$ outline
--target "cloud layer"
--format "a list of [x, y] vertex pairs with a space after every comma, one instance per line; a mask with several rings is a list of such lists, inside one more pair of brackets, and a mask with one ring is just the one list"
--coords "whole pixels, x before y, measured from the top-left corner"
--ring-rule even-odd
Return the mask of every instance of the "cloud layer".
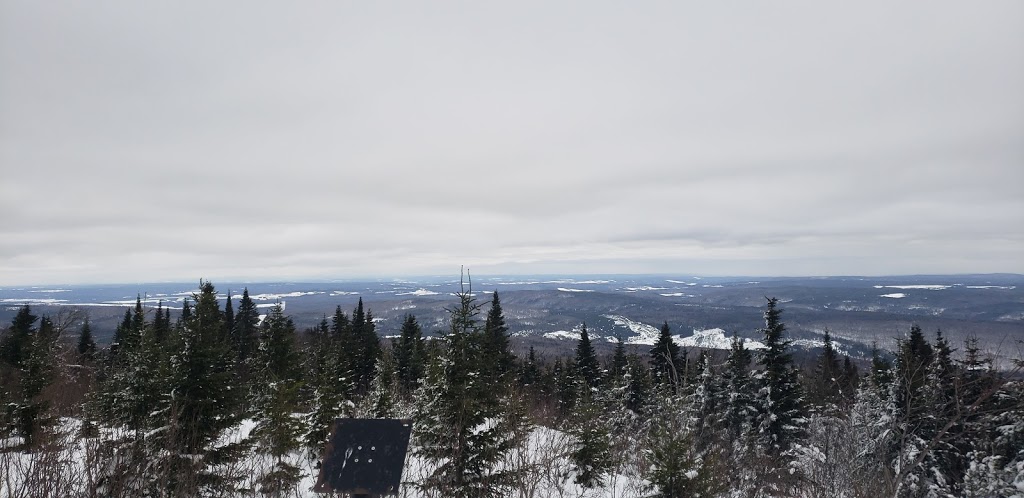
[[1024, 272], [1024, 71], [1024, 5], [1010, 1], [971, 5], [955, 2], [837, 5], [712, 5], [519, 2], [502, 6], [461, 3], [326, 2], [271, 6], [242, 2], [152, 4], [123, 2], [59, 5], [46, 2], [0, 2], [0, 285], [152, 280], [322, 278], [450, 273], [463, 263], [482, 273], [671, 272], [718, 274], [831, 274]]

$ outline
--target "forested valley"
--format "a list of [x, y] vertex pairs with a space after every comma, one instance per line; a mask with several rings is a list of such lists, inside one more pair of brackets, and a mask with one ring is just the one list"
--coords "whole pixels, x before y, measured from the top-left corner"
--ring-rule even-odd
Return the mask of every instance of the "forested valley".
[[828, 339], [813, 363], [795, 363], [778, 300], [766, 298], [760, 350], [750, 350], [737, 337], [728, 351], [685, 350], [674, 341], [667, 321], [655, 346], [632, 348], [619, 341], [612, 355], [599, 358], [582, 323], [574, 354], [552, 357], [513, 348], [497, 291], [480, 301], [467, 285], [451, 299], [446, 333], [428, 340], [414, 314], [406, 315], [399, 330], [378, 331], [370, 308], [334, 309], [316, 326], [300, 331], [279, 305], [263, 317], [246, 290], [238, 299], [219, 300], [213, 283], [204, 282], [173, 318], [167, 307], [128, 309], [109, 346], [95, 343], [87, 317], [71, 312], [39, 317], [26, 304], [0, 332], [0, 497], [314, 496], [312, 490], [332, 420], [340, 417], [412, 419], [413, 435], [399, 496], [422, 497], [955, 497], [1024, 496], [1024, 383], [1020, 378], [1021, 358], [1012, 370], [997, 370], [973, 338], [953, 345], [939, 331], [907, 330], [893, 352], [875, 348], [869, 361], [843, 356]]

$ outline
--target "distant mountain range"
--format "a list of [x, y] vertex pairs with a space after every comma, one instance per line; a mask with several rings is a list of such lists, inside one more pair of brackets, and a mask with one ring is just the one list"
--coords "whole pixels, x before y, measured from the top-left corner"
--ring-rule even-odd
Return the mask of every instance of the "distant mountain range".
[[[686, 347], [727, 348], [733, 334], [748, 340], [748, 347], [757, 348], [765, 297], [778, 297], [790, 337], [799, 348], [820, 347], [821, 334], [828, 327], [841, 350], [855, 356], [866, 356], [873, 341], [888, 349], [917, 322], [930, 336], [939, 328], [957, 346], [969, 335], [976, 335], [986, 349], [1004, 359], [1024, 355], [1024, 275], [1006, 274], [861, 277], [707, 277], [680, 275], [491, 276], [472, 279], [472, 290], [484, 305], [498, 291], [510, 330], [518, 347], [537, 346], [546, 351], [570, 350], [583, 322], [599, 347], [607, 352], [619, 338], [638, 347], [652, 342], [665, 321]], [[263, 309], [280, 303], [301, 329], [314, 325], [338, 306], [350, 313], [360, 296], [373, 313], [381, 336], [396, 335], [404, 314], [413, 313], [428, 332], [437, 333], [446, 328], [446, 307], [452, 305], [460, 284], [457, 277], [426, 277], [397, 280], [257, 283], [213, 282], [224, 299], [230, 291], [236, 302], [244, 287]], [[87, 286], [0, 287], [0, 323], [8, 324], [19, 306], [28, 303], [38, 314], [87, 313], [100, 341], [108, 340], [127, 307], [133, 306], [138, 295], [150, 309], [161, 303], [177, 311], [198, 285], [164, 283]]]

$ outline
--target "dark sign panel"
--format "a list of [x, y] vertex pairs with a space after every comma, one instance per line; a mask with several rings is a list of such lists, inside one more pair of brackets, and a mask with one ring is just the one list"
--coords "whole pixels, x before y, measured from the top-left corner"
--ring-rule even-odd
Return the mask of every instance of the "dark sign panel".
[[320, 493], [344, 493], [356, 495], [386, 495], [398, 493], [404, 464], [412, 428], [412, 421], [403, 419], [349, 419], [335, 419], [325, 451], [323, 461], [314, 491]]

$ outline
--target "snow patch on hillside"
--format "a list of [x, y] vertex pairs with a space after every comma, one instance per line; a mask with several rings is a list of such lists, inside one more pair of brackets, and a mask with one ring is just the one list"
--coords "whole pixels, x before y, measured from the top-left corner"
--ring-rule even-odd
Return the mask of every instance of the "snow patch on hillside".
[[655, 344], [661, 331], [656, 327], [638, 322], [619, 315], [602, 315], [602, 317], [610, 319], [617, 326], [624, 327], [631, 331], [635, 335], [624, 340], [628, 344], [647, 344], [651, 345]]
[[669, 289], [665, 287], [643, 286], [638, 287], [627, 287], [623, 289], [628, 292], [647, 291], [665, 290]]
[[906, 290], [933, 290], [933, 291], [949, 289], [953, 285], [924, 284], [918, 284], [914, 285], [875, 285], [874, 288], [879, 289], [884, 288], [888, 288]]
[[[684, 347], [694, 347], [708, 349], [715, 349], [726, 350], [731, 349], [732, 339], [726, 336], [726, 332], [720, 328], [713, 328], [701, 330], [693, 329], [693, 335], [686, 337], [676, 336], [674, 339], [677, 344]], [[763, 349], [767, 347], [764, 344], [744, 337], [743, 342], [746, 349]]]
[[580, 335], [575, 334], [570, 331], [556, 331], [543, 334], [543, 337], [549, 339], [558, 339], [562, 340], [567, 339], [578, 339]]
[[419, 296], [423, 296], [438, 295], [440, 292], [431, 291], [424, 288], [421, 288], [414, 291], [397, 293], [394, 295], [399, 296], [410, 295]]
[[880, 295], [880, 297], [887, 298], [892, 298], [897, 299], [906, 297], [906, 293], [889, 293], [891, 294], [886, 294]]
[[563, 292], [571, 292], [575, 293], [588, 292], [594, 292], [594, 290], [588, 289], [580, 289], [568, 288], [560, 287], [556, 290]]
[[971, 289], [992, 289], [1011, 290], [1016, 289], [1016, 286], [1008, 286], [986, 285], [969, 285], [964, 288]]
[[298, 297], [320, 294], [324, 294], [324, 291], [310, 291], [306, 292], [300, 291], [285, 293], [268, 293], [249, 295], [250, 299], [260, 301], [279, 300], [283, 298]]

